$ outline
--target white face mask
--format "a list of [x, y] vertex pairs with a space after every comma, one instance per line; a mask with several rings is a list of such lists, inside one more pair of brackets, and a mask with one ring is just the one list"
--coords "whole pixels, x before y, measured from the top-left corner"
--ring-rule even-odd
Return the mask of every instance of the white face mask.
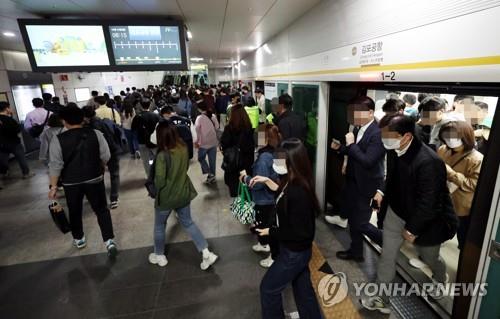
[[444, 140], [447, 146], [452, 149], [457, 148], [463, 145], [463, 143], [461, 139], [459, 138], [446, 138]]
[[273, 160], [273, 170], [279, 175], [285, 175], [288, 173], [285, 160], [281, 160], [277, 159], [279, 160]]
[[384, 147], [388, 150], [395, 150], [399, 149], [401, 144], [401, 140], [396, 138], [382, 138], [382, 143], [383, 141]]

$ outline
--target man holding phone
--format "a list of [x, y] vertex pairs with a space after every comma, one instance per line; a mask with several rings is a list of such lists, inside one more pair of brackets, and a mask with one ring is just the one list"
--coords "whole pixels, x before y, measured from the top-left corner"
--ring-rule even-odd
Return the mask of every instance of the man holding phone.
[[381, 231], [370, 223], [372, 212], [371, 201], [377, 190], [381, 187], [384, 177], [384, 169], [383, 164], [385, 151], [381, 138], [381, 132], [374, 117], [375, 102], [365, 95], [354, 99], [348, 105], [348, 121], [358, 127], [345, 135], [346, 142], [345, 146], [334, 140], [330, 146], [340, 155], [348, 157], [345, 167], [346, 182], [343, 191], [344, 202], [341, 209], [344, 215], [348, 217], [349, 228], [351, 239], [351, 245], [348, 250], [337, 252], [336, 257], [346, 260], [364, 261], [363, 252], [363, 235], [367, 235], [377, 244], [382, 245], [382, 236]]

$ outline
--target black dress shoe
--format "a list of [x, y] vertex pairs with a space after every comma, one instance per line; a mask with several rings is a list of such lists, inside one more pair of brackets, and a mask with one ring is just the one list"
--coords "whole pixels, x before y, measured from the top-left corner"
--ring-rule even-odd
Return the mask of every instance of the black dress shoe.
[[348, 251], [340, 251], [336, 253], [336, 257], [343, 260], [353, 260], [357, 262], [364, 262], [364, 257], [362, 256], [357, 256], [352, 254], [351, 251], [347, 250]]

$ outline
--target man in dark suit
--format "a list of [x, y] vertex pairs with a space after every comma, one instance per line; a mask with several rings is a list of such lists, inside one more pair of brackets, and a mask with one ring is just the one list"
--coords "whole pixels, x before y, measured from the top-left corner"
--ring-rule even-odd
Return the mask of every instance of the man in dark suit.
[[354, 260], [360, 262], [364, 261], [363, 252], [363, 234], [368, 236], [377, 244], [382, 245], [382, 236], [381, 231], [370, 223], [372, 213], [371, 200], [383, 183], [384, 175], [384, 163], [385, 150], [381, 138], [381, 132], [374, 118], [375, 102], [367, 96], [361, 96], [351, 101], [348, 107], [349, 122], [355, 125], [354, 131], [346, 134], [346, 144], [342, 145], [334, 141], [331, 146], [341, 156], [347, 155], [346, 180], [344, 188], [344, 202], [342, 206], [343, 213], [348, 219], [351, 241], [351, 246], [348, 250], [337, 252], [336, 256], [341, 259]]

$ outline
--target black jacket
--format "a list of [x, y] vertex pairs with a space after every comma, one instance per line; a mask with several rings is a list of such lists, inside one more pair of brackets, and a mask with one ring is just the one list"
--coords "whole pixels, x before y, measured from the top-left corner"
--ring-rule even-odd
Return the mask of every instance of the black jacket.
[[453, 237], [456, 231], [457, 222], [446, 182], [447, 180], [446, 168], [444, 163], [433, 150], [414, 137], [413, 141], [405, 154], [400, 157], [393, 151], [389, 151], [387, 157], [387, 176], [385, 186], [381, 189], [385, 194], [380, 213], [385, 213], [389, 205], [398, 216], [406, 222], [405, 228], [417, 237], [415, 243], [424, 246], [430, 246], [439, 244]]
[[297, 138], [304, 142], [306, 137], [307, 127], [305, 119], [301, 117], [293, 111], [289, 110], [283, 113], [276, 119], [276, 123], [278, 127], [281, 134], [283, 140], [291, 138]]
[[307, 198], [305, 189], [301, 185], [293, 183], [289, 183], [285, 189], [282, 196], [277, 203], [276, 207], [279, 226], [270, 228], [270, 236], [276, 239], [286, 247], [293, 251], [302, 251], [311, 248], [315, 233], [315, 219], [316, 213], [314, 210], [312, 199]]
[[158, 114], [148, 111], [144, 111], [134, 117], [131, 128], [137, 135], [139, 144], [144, 145], [150, 148], [154, 148], [155, 146], [151, 141], [151, 135], [155, 130], [156, 126], [160, 119], [160, 117]]
[[12, 151], [20, 142], [18, 135], [21, 131], [21, 127], [17, 121], [11, 117], [4, 115], [0, 115], [0, 150], [4, 149], [6, 151]]
[[254, 152], [255, 148], [254, 139], [254, 130], [252, 129], [244, 131], [236, 131], [232, 130], [230, 126], [226, 126], [223, 133], [220, 141], [220, 145], [223, 153], [227, 149], [234, 146], [238, 146], [240, 149], [240, 166], [239, 170], [247, 169], [247, 173], [251, 172], [251, 169], [254, 162]]
[[[374, 122], [367, 128], [359, 142], [346, 146], [342, 145], [338, 152], [340, 155], [348, 155], [348, 162], [346, 170], [346, 179], [354, 181], [360, 194], [367, 197], [371, 197], [375, 195], [376, 191], [383, 185], [384, 173], [384, 157], [386, 152], [381, 139], [381, 131], [376, 121], [372, 121]], [[357, 133], [355, 135], [357, 139]]]
[[100, 131], [103, 135], [109, 147], [111, 155], [116, 157], [118, 153], [120, 149], [119, 145], [115, 142], [114, 134], [115, 133], [110, 130], [109, 126], [104, 123], [102, 119], [96, 118], [92, 118], [87, 125], [89, 127], [96, 130]]

